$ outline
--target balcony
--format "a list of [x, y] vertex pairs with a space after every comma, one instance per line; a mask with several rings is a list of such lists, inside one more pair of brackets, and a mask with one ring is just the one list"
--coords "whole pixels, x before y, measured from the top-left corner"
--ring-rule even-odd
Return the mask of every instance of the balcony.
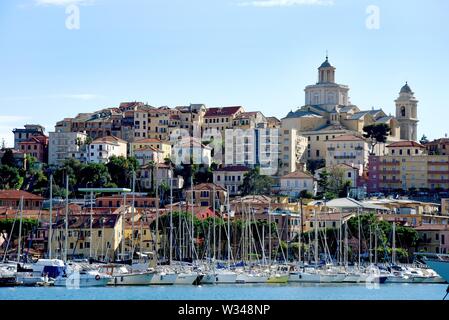
[[392, 161], [394, 162], [380, 162], [379, 165], [382, 166], [393, 166], [400, 165], [400, 162], [396, 161]]
[[328, 147], [327, 150], [330, 151], [335, 151], [335, 147]]
[[398, 184], [402, 183], [401, 180], [386, 179], [384, 180], [379, 181], [382, 183], [387, 183]]
[[431, 161], [427, 163], [429, 164], [427, 165], [440, 165], [449, 166], [449, 163], [445, 161]]
[[400, 171], [398, 170], [390, 170], [386, 171], [380, 171], [379, 174], [392, 175], [399, 175], [400, 173]]
[[341, 156], [334, 156], [334, 159], [356, 159], [356, 156], [354, 155], [350, 156], [352, 155], [348, 155], [344, 156], [345, 155]]
[[354, 148], [356, 151], [362, 151], [365, 149], [362, 147], [358, 146]]
[[428, 174], [449, 174], [449, 170], [433, 170], [429, 169], [428, 172]]
[[449, 184], [449, 179], [428, 179], [428, 183], [436, 183], [445, 184]]

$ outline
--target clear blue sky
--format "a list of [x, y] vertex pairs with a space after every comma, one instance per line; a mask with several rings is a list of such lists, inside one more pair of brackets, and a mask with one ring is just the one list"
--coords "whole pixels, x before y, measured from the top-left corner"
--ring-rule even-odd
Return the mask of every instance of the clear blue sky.
[[[248, 0], [1, 0], [0, 6], [0, 137], [12, 144], [11, 128], [28, 123], [41, 123], [51, 132], [57, 120], [106, 107], [116, 106], [123, 101], [143, 101], [155, 106], [173, 106], [199, 102], [211, 106], [243, 105], [247, 110], [262, 110], [264, 114], [281, 118], [304, 103], [304, 87], [317, 81], [317, 68], [323, 61], [327, 49], [331, 64], [337, 67], [337, 82], [349, 85], [351, 102], [363, 109], [380, 106], [388, 113], [394, 113], [394, 102], [402, 85], [407, 81], [419, 100], [419, 135], [425, 134], [430, 138], [442, 137], [449, 129], [447, 123], [449, 105], [447, 101], [449, 66], [449, 2], [445, 0], [414, 1], [368, 0], [269, 0], [271, 5], [260, 6], [260, 2]], [[80, 10], [80, 30], [68, 30], [65, 25], [67, 2], [78, 2]], [[380, 10], [380, 28], [374, 31], [365, 27], [367, 5], [377, 5]]]

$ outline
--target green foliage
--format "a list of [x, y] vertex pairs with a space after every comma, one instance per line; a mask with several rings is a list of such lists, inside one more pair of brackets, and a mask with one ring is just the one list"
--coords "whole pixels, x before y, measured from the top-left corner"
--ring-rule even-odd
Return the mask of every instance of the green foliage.
[[[10, 235], [13, 224], [14, 224], [14, 228], [12, 232], [13, 238], [17, 238], [19, 234], [20, 219], [9, 218], [7, 219], [1, 219], [0, 222], [0, 231], [4, 232]], [[24, 236], [30, 233], [33, 229], [34, 228], [38, 226], [38, 220], [26, 218], [22, 219], [22, 235]]]
[[1, 164], [4, 165], [11, 167], [15, 167], [16, 165], [16, 161], [15, 161], [13, 153], [11, 149], [6, 149], [4, 154], [1, 160]]
[[111, 182], [116, 185], [121, 185], [130, 186], [132, 182], [132, 172], [137, 170], [139, 165], [137, 160], [135, 157], [131, 157], [127, 158], [122, 156], [116, 157], [117, 156], [112, 156], [106, 166], [110, 175]]
[[0, 188], [3, 189], [19, 189], [22, 185], [23, 181], [23, 177], [20, 174], [19, 170], [15, 167], [2, 164], [4, 165], [0, 165]]
[[242, 188], [242, 195], [270, 195], [271, 191], [271, 187], [273, 183], [273, 179], [271, 177], [260, 174], [260, 167], [256, 167], [250, 170], [249, 172], [245, 174], [243, 181]]
[[379, 143], [385, 143], [387, 140], [388, 135], [391, 133], [391, 129], [388, 124], [382, 123], [376, 123], [374, 124], [365, 126], [363, 129], [364, 132], [363, 137], [370, 139], [371, 143], [371, 153], [375, 152], [374, 151], [374, 147]]

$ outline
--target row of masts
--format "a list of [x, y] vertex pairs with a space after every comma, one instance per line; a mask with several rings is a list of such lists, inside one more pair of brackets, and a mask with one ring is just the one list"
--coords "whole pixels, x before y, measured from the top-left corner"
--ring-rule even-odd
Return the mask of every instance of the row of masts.
[[[253, 254], [259, 256], [252, 226], [252, 222], [256, 222], [255, 212], [250, 207], [246, 208], [242, 201], [241, 220], [243, 224], [240, 240], [242, 241], [240, 258], [252, 261]], [[194, 219], [195, 215], [194, 204], [194, 191], [193, 178], [191, 178], [191, 220], [189, 226], [181, 221], [181, 213], [179, 217], [178, 243], [179, 251], [178, 257], [181, 261], [186, 255], [185, 247], [187, 243], [185, 235], [189, 233], [190, 243], [190, 256], [193, 262], [199, 256], [195, 246], [195, 232]], [[337, 262], [342, 265], [348, 265], [348, 229], [347, 222], [343, 223], [342, 215], [340, 211], [340, 222], [338, 233]], [[260, 236], [258, 228], [256, 228], [257, 237], [261, 242], [262, 264], [272, 264], [272, 213], [270, 204], [268, 210], [268, 260], [265, 251], [265, 225], [262, 226], [262, 236]], [[169, 238], [169, 262], [171, 266], [174, 261], [174, 257], [173, 196], [173, 183], [170, 177], [170, 197]], [[62, 259], [68, 261], [69, 199], [69, 178], [66, 174], [65, 185], [66, 189], [65, 206], [65, 226], [64, 247]], [[135, 194], [136, 175], [133, 171], [132, 182], [131, 231], [131, 260], [136, 250], [135, 241]], [[52, 260], [53, 256], [52, 248], [53, 230], [52, 212], [53, 208], [53, 176], [50, 174], [50, 196], [48, 246], [48, 258]], [[156, 191], [156, 211], [154, 243], [155, 248], [154, 257], [154, 263], [158, 266], [159, 250], [159, 186], [157, 182]], [[229, 265], [233, 257], [232, 256], [229, 193], [225, 201], [225, 206], [227, 213], [227, 226], [226, 230], [227, 244], [227, 261]], [[212, 261], [217, 260], [216, 209], [216, 191], [214, 186], [213, 193], [213, 214], [212, 221], [213, 225], [212, 240]], [[320, 264], [319, 249], [319, 243], [318, 214], [314, 210], [314, 261], [316, 266]], [[93, 229], [93, 190], [90, 190], [90, 233], [89, 258], [93, 257], [93, 245], [92, 241]], [[125, 219], [127, 195], [125, 191], [124, 196], [125, 207], [122, 213], [122, 224], [121, 258], [125, 258]], [[301, 202], [300, 206], [301, 224], [298, 236], [298, 263], [302, 263], [303, 215]], [[23, 196], [20, 201], [19, 210], [20, 214], [19, 223], [18, 260], [20, 260], [21, 252], [23, 209]], [[357, 210], [358, 230], [358, 265], [361, 266], [361, 217], [360, 210]], [[396, 263], [396, 226], [393, 222], [392, 253], [391, 263]], [[287, 240], [287, 258], [279, 244], [285, 261], [287, 261], [289, 252], [288, 243], [294, 236], [290, 233], [289, 222], [289, 216], [286, 220]], [[377, 224], [374, 234], [374, 263], [378, 262], [377, 251]], [[370, 264], [372, 261], [372, 234], [370, 225], [369, 254]], [[141, 218], [140, 229], [140, 239], [139, 250], [142, 257], [142, 233], [143, 227]], [[324, 252], [327, 257], [327, 236], [324, 235]], [[276, 234], [280, 242], [281, 238], [276, 227]], [[222, 241], [220, 226], [218, 238]], [[208, 244], [210, 241], [210, 230], [208, 230]], [[186, 211], [188, 211], [188, 204], [186, 200]], [[343, 241], [343, 232], [345, 237]]]

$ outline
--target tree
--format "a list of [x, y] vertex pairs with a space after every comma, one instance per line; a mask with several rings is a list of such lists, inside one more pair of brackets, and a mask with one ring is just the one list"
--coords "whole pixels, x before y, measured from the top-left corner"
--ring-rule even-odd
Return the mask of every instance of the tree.
[[138, 162], [135, 157], [131, 157], [127, 158], [122, 156], [116, 157], [118, 156], [112, 156], [106, 166], [110, 175], [111, 182], [118, 186], [130, 186], [132, 179], [132, 172], [137, 170], [138, 166]]
[[6, 149], [3, 156], [1, 160], [1, 164], [11, 167], [16, 167], [16, 162], [13, 153], [11, 149]]
[[88, 183], [90, 187], [104, 187], [111, 181], [111, 177], [106, 166], [101, 163], [92, 163], [82, 167], [81, 171], [79, 173], [79, 180], [78, 185], [82, 186], [86, 186]]
[[243, 181], [242, 188], [242, 195], [269, 195], [271, 192], [271, 187], [273, 183], [273, 179], [271, 177], [260, 174], [260, 167], [256, 167], [245, 174]]
[[20, 189], [20, 186], [21, 188], [23, 182], [23, 178], [20, 174], [18, 169], [17, 168], [6, 165], [0, 165], [0, 188], [3, 189]]
[[424, 133], [423, 135], [419, 142], [424, 145], [428, 143], [429, 143], [429, 141], [426, 135]]
[[370, 139], [370, 150], [371, 154], [374, 154], [374, 150], [375, 146], [379, 143], [385, 143], [387, 140], [388, 135], [391, 133], [391, 129], [388, 124], [380, 123], [376, 123], [374, 124], [365, 126], [363, 129], [364, 132], [363, 137]]

